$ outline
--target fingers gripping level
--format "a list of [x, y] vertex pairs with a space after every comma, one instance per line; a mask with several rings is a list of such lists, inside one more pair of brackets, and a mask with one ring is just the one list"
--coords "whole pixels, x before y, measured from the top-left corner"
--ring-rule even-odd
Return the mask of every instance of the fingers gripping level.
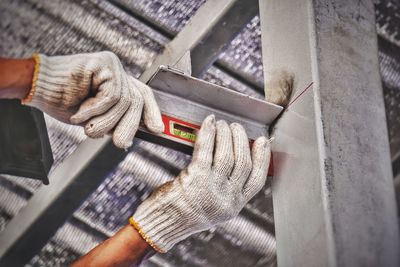
[[146, 128], [155, 133], [161, 133], [164, 129], [160, 112], [150, 88], [136, 79], [126, 74], [118, 57], [112, 52], [105, 51], [96, 53], [49, 57], [40, 54], [40, 65], [34, 94], [29, 102], [25, 104], [38, 108], [53, 117], [63, 122], [84, 125], [86, 135], [93, 138], [98, 138], [112, 132], [114, 144], [118, 147], [125, 149], [129, 147], [138, 128], [142, 112]]
[[266, 181], [270, 155], [270, 143], [267, 138], [261, 137], [256, 140], [251, 151], [246, 133], [242, 126], [235, 124], [228, 125], [224, 120], [216, 122], [214, 116], [210, 115], [203, 122], [195, 143], [192, 161], [187, 168], [182, 171], [176, 179], [163, 185], [139, 206], [133, 217], [137, 225], [145, 235], [149, 239], [162, 251], [167, 251], [176, 243], [195, 233], [208, 229], [212, 226], [230, 219], [236, 216], [247, 202], [251, 198], [262, 188]]

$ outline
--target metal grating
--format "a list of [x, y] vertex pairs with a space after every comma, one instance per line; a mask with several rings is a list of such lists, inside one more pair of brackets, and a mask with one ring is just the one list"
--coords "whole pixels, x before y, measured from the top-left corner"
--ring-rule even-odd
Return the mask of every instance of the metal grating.
[[400, 2], [395, 0], [380, 0], [376, 5], [376, 13], [380, 66], [386, 111], [387, 120], [389, 133], [389, 137], [394, 177], [399, 176], [400, 172]]
[[261, 46], [261, 38], [260, 17], [256, 16], [248, 23], [239, 35], [235, 38], [224, 52], [220, 56], [221, 63], [225, 65], [229, 66], [255, 82], [255, 84], [261, 88], [263, 88], [263, 81], [264, 83], [263, 74]]

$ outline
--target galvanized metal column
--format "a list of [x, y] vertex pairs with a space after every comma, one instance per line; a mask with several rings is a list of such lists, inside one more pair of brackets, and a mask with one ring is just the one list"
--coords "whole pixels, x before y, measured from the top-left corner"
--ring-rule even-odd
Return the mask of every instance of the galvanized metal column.
[[295, 74], [295, 95], [299, 95], [305, 88], [310, 87], [296, 101], [292, 103], [277, 123], [274, 131], [276, 138], [273, 146], [274, 158], [273, 197], [278, 266], [399, 266], [399, 235], [389, 151], [388, 138], [378, 61], [374, 6], [372, 1], [320, 0], [297, 1], [285, 0], [259, 0], [260, 6], [265, 76], [267, 82], [275, 70], [286, 70]]

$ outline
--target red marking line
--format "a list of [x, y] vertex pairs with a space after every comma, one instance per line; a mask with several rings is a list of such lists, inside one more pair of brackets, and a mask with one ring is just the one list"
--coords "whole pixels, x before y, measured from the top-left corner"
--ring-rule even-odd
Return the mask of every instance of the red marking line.
[[292, 104], [303, 94], [313, 85], [313, 82], [311, 82], [303, 91], [288, 104], [288, 107]]

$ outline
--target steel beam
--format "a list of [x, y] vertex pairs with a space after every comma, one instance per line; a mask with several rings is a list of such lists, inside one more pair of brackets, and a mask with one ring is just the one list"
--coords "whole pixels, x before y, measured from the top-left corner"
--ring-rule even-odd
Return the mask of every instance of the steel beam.
[[[99, 140], [85, 140], [72, 155], [57, 167], [49, 176], [50, 187], [43, 187], [31, 198], [26, 207], [11, 220], [6, 228], [0, 234], [0, 266], [19, 266], [28, 262], [43, 246], [79, 205], [101, 182], [106, 174], [114, 168], [126, 153], [114, 147], [109, 138]], [[196, 47], [221, 19], [239, 0], [220, 1], [216, 0], [208, 0], [198, 11], [173, 41], [167, 45], [164, 53], [157, 57], [153, 63], [140, 77], [141, 81], [147, 82], [161, 64], [170, 65], [176, 64], [186, 52]]]
[[[249, 21], [257, 14], [258, 6], [256, 1], [252, 0], [229, 0], [225, 1], [215, 0], [209, 0], [203, 4], [192, 18], [186, 25], [165, 48], [162, 54], [154, 61], [153, 65], [147, 72], [143, 74], [143, 79], [148, 80], [152, 74], [156, 71], [158, 66], [171, 64], [174, 65], [178, 60], [184, 56], [187, 51], [191, 51], [192, 67], [192, 72], [193, 76], [198, 76], [214, 62], [219, 54], [223, 49], [239, 32], [245, 25]], [[114, 0], [111, 2], [116, 2], [120, 3], [125, 1], [118, 1]]]
[[[199, 77], [214, 63], [215, 67], [230, 75], [240, 82], [259, 92], [263, 92], [263, 86], [246, 74], [234, 69], [218, 58], [219, 54], [226, 48], [235, 37], [258, 12], [258, 5], [257, 0], [242, 0], [236, 1], [231, 5], [228, 1], [224, 2], [230, 6], [215, 25], [207, 31], [209, 32], [203, 36], [199, 35], [202, 40], [195, 45], [191, 50], [193, 61], [193, 76]], [[168, 38], [173, 39], [178, 33], [161, 24], [156, 21], [150, 16], [145, 14], [140, 10], [138, 10], [132, 2], [127, 0], [107, 0], [111, 3], [156, 31]], [[211, 9], [216, 1], [207, 1]], [[210, 12], [208, 17], [213, 17]], [[219, 1], [222, 5], [224, 1]]]
[[385, 112], [379, 72], [374, 6], [372, 1], [322, 0], [295, 1], [289, 0], [260, 0], [264, 68], [266, 81], [275, 70], [286, 70], [295, 74], [295, 95], [299, 95], [302, 90], [312, 84], [296, 101], [291, 104], [277, 123], [274, 130], [275, 140], [273, 144], [274, 158], [273, 198], [278, 266], [399, 266], [399, 236]]
[[32, 257], [38, 253], [48, 240], [57, 230], [79, 206], [82, 202], [91, 192], [97, 188], [107, 175], [125, 156], [125, 152], [112, 145], [108, 137], [100, 140], [87, 140], [50, 175], [51, 182], [49, 186], [42, 186], [31, 198], [28, 203], [10, 222], [0, 235], [0, 266], [22, 266], [28, 262]]
[[208, 68], [216, 61], [218, 57], [250, 20], [256, 16], [258, 12], [258, 0], [240, 0], [242, 1], [237, 1], [230, 7], [229, 12], [226, 12], [191, 51], [192, 67], [192, 76], [199, 77], [205, 73]]

